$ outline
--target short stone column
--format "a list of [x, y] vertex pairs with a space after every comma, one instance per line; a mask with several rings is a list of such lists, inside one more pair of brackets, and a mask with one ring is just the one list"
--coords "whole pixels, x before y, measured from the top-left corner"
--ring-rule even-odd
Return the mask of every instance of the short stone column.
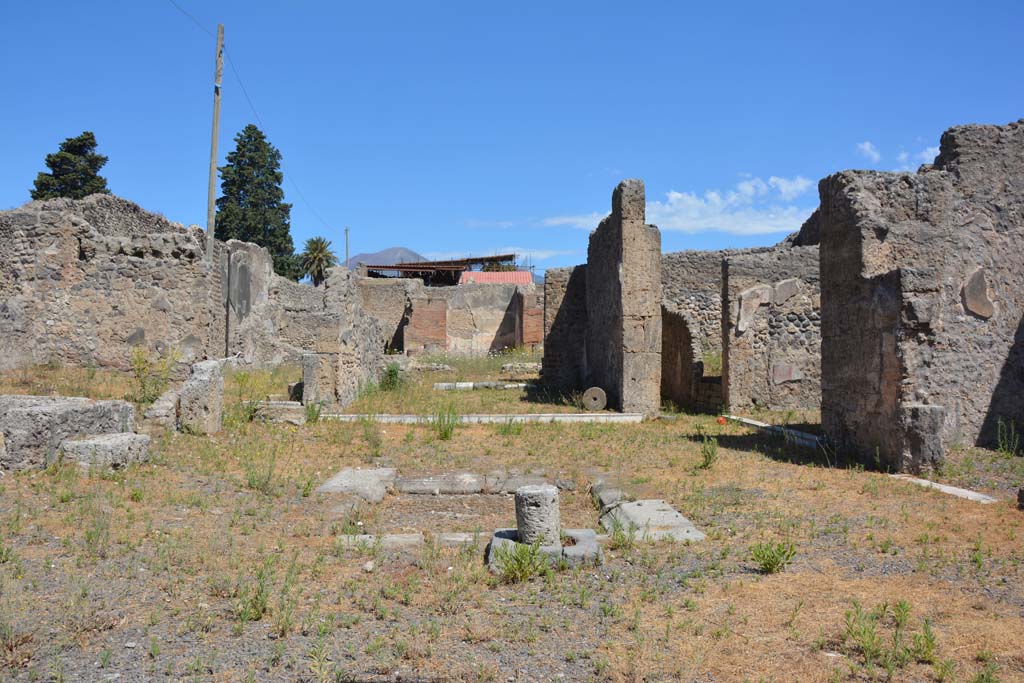
[[556, 486], [545, 484], [540, 485], [528, 485], [520, 487], [515, 491], [515, 505], [518, 533], [518, 539], [520, 543], [532, 544], [539, 541], [540, 545], [548, 546], [552, 545], [560, 546], [560, 524], [559, 493]]

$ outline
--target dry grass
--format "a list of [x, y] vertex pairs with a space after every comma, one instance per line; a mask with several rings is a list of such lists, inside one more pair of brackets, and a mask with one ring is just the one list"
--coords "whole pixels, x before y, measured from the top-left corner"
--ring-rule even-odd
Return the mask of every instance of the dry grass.
[[[1001, 487], [986, 488], [1004, 499], [987, 507], [902, 483], [879, 473], [796, 464], [803, 456], [712, 417], [683, 417], [637, 425], [525, 425], [518, 434], [503, 434], [494, 426], [462, 426], [445, 442], [428, 426], [387, 425], [370, 437], [362, 425], [325, 422], [300, 428], [237, 421], [216, 437], [168, 435], [156, 443], [154, 462], [101, 478], [61, 468], [0, 478], [0, 664], [4, 680], [101, 680], [106, 673], [131, 672], [136, 677], [213, 681], [389, 679], [399, 673], [464, 680], [548, 679], [618, 681], [917, 681], [938, 680], [949, 666], [964, 683], [993, 665], [1000, 681], [1024, 680], [1024, 520]], [[509, 525], [514, 517], [510, 498], [432, 498], [419, 506], [408, 496], [344, 516], [331, 512], [338, 501], [315, 493], [315, 486], [342, 467], [386, 461], [404, 473], [534, 467], [577, 482], [577, 491], [562, 494], [565, 523], [593, 527], [597, 521], [584, 489], [591, 467], [615, 473], [641, 496], [667, 499], [709, 535], [697, 545], [643, 544], [608, 551], [605, 567], [565, 572], [511, 587], [499, 584], [482, 566], [481, 546], [464, 550], [428, 546], [410, 556], [338, 544], [338, 535], [356, 530], [437, 532]], [[905, 601], [911, 606], [905, 642], [920, 634], [926, 617], [936, 633], [935, 663], [908, 661], [890, 671], [866, 660], [844, 625], [855, 601], [867, 609]], [[753, 543], [785, 539], [795, 543], [796, 558], [781, 574], [761, 575], [749, 554]], [[703, 469], [699, 433], [718, 439], [718, 459]], [[889, 648], [894, 632], [891, 615], [877, 625], [882, 644]], [[975, 460], [995, 456], [975, 450]]]

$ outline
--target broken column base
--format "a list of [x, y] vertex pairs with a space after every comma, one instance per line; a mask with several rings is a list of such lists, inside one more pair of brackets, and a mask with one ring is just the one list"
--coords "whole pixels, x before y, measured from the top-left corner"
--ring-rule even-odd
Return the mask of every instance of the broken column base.
[[[599, 565], [603, 563], [603, 554], [595, 531], [590, 529], [563, 529], [561, 533], [563, 540], [563, 545], [540, 545], [539, 550], [541, 555], [547, 558], [552, 566], [569, 568], [590, 565]], [[486, 560], [489, 570], [494, 573], [501, 573], [502, 569], [497, 550], [503, 547], [511, 549], [518, 545], [518, 530], [514, 528], [496, 530], [486, 550]]]

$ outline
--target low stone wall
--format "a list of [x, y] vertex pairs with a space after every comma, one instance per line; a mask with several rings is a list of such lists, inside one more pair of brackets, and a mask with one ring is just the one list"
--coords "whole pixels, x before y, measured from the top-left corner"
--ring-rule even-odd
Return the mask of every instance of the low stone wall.
[[822, 287], [822, 414], [824, 431], [843, 449], [866, 462], [897, 470], [927, 470], [941, 463], [946, 449], [957, 443], [995, 445], [1000, 425], [1014, 424], [1019, 434], [1024, 421], [1024, 120], [1004, 126], [959, 126], [943, 134], [938, 158], [915, 173], [841, 172], [819, 183]]
[[818, 408], [821, 400], [820, 364], [821, 335], [820, 326], [820, 286], [818, 270], [818, 246], [779, 248], [729, 256], [723, 261], [722, 282], [723, 307], [727, 314], [723, 317], [723, 400], [730, 410], [741, 411], [756, 407], [774, 410]]

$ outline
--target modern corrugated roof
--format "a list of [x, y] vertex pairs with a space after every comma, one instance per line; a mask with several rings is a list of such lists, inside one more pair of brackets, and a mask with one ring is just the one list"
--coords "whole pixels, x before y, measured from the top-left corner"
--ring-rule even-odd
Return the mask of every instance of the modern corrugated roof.
[[484, 284], [510, 284], [525, 285], [532, 284], [533, 280], [532, 274], [528, 271], [464, 271], [461, 275], [459, 282], [460, 285], [473, 283]]

